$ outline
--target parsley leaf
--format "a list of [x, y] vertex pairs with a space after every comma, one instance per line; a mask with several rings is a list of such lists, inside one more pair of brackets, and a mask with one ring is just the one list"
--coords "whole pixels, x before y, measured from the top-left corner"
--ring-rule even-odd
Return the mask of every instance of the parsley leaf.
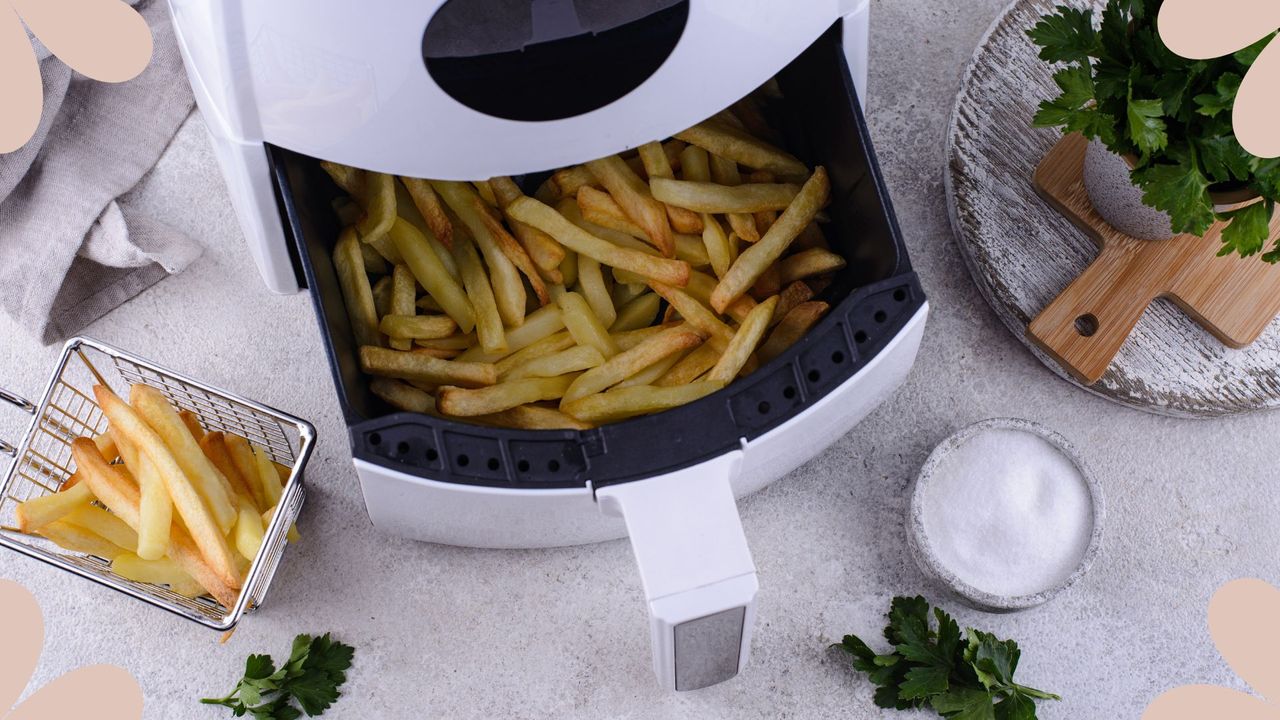
[[1091, 10], [1082, 10], [1066, 7], [1058, 7], [1056, 13], [1045, 17], [1027, 33], [1041, 47], [1040, 58], [1050, 62], [1088, 61], [1089, 56], [1095, 52], [1098, 44], [1098, 37], [1093, 25], [1093, 14]]
[[1262, 251], [1270, 234], [1270, 222], [1275, 207], [1273, 201], [1263, 200], [1239, 209], [1221, 214], [1218, 218], [1232, 221], [1223, 231], [1223, 238], [1224, 245], [1218, 255], [1224, 255], [1235, 252], [1244, 257], [1250, 256]]
[[[328, 709], [341, 695], [339, 689], [346, 680], [346, 672], [351, 666], [355, 648], [331, 639], [328, 634], [318, 637], [302, 634], [294, 638], [289, 660], [277, 670], [272, 658], [266, 655], [250, 655], [246, 661], [244, 675], [231, 694], [222, 698], [205, 698], [200, 701], [205, 704], [221, 705], [231, 709], [235, 717], [250, 716], [257, 720], [296, 720], [304, 714], [315, 717]], [[296, 701], [301, 709], [292, 705]]]
[[939, 607], [932, 610], [925, 598], [918, 597], [895, 597], [891, 603], [883, 636], [894, 646], [891, 653], [879, 655], [857, 636], [847, 635], [837, 647], [849, 655], [854, 669], [867, 675], [876, 688], [874, 703], [883, 708], [906, 709], [928, 707], [949, 720], [1036, 720], [1036, 700], [1058, 700], [1057, 695], [1015, 684], [1013, 677], [1020, 659], [1020, 651], [1016, 643], [971, 628], [963, 636], [957, 622]]
[[1207, 193], [1208, 182], [1200, 170], [1186, 161], [1177, 165], [1156, 165], [1136, 170], [1132, 174], [1133, 180], [1144, 190], [1144, 203], [1170, 214], [1173, 232], [1203, 235], [1215, 220], [1213, 205]]
[[1148, 155], [1164, 149], [1168, 146], [1167, 126], [1162, 119], [1164, 112], [1162, 100], [1135, 100], [1130, 98], [1128, 102], [1128, 114], [1129, 132], [1139, 150]]

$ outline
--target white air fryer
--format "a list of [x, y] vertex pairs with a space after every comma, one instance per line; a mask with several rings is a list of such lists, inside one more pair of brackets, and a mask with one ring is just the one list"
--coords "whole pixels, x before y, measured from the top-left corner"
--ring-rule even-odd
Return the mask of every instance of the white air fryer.
[[[865, 83], [869, 0], [374, 0], [169, 0], [188, 71], [252, 253], [269, 288], [284, 293], [308, 287], [316, 304], [370, 519], [382, 531], [435, 543], [500, 548], [551, 547], [630, 536], [650, 613], [655, 673], [666, 688], [689, 691], [729, 679], [745, 665], [749, 652], [758, 580], [734, 502], [810, 459], [850, 429], [903, 381], [917, 353], [927, 310], [879, 173], [858, 100]], [[340, 229], [331, 202], [340, 192], [318, 166], [319, 159], [405, 176], [466, 180], [511, 174], [531, 193], [549, 171], [665, 138], [722, 110], [776, 76], [782, 95], [764, 109], [791, 151], [811, 165], [825, 164], [833, 181], [827, 240], [851, 262], [821, 295], [833, 309], [802, 341], [749, 376], [688, 406], [587, 431], [530, 431], [490, 428], [393, 410], [368, 391], [330, 257]]]

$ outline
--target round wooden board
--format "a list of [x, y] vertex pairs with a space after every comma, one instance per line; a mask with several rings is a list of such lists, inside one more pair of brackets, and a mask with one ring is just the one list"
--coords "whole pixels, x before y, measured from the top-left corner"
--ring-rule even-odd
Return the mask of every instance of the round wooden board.
[[[1040, 360], [1066, 380], [1118, 403], [1158, 414], [1191, 417], [1214, 417], [1280, 406], [1280, 324], [1273, 322], [1256, 342], [1241, 350], [1227, 348], [1170, 302], [1161, 298], [1150, 306], [1104, 376], [1091, 387], [1078, 383], [1026, 339], [1026, 326], [1099, 254], [1097, 246], [1036, 194], [1032, 184], [1032, 171], [1061, 135], [1057, 130], [1031, 128], [1030, 123], [1040, 101], [1056, 96], [1051, 67], [1038, 58], [1038, 51], [1025, 32], [1062, 0], [1017, 0], [996, 20], [966, 69], [953, 112], [947, 147], [946, 192], [957, 243], [975, 282], [1003, 322]], [[1070, 4], [1101, 10], [1105, 3], [1076, 0]]]

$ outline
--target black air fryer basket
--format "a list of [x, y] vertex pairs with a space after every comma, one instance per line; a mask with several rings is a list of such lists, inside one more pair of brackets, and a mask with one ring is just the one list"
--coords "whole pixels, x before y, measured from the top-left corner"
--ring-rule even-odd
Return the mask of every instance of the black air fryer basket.
[[[832, 248], [849, 261], [819, 298], [831, 304], [831, 312], [784, 354], [722, 390], [686, 406], [586, 431], [531, 431], [487, 427], [395, 410], [374, 395], [359, 365], [358, 353], [331, 258], [341, 229], [331, 202], [341, 193], [315, 159], [270, 145], [268, 152], [297, 267], [314, 302], [356, 458], [418, 476], [449, 482], [513, 488], [581, 488], [589, 479], [596, 488], [672, 472], [741, 447], [741, 440], [756, 438], [803, 411], [861, 370], [899, 333], [926, 301], [910, 262], [879, 169], [841, 45], [841, 27], [839, 21], [776, 76], [783, 98], [765, 107], [772, 123], [784, 136], [783, 146], [811, 166], [826, 165], [831, 181], [830, 223], [823, 228]], [[546, 174], [517, 178], [531, 194]]]

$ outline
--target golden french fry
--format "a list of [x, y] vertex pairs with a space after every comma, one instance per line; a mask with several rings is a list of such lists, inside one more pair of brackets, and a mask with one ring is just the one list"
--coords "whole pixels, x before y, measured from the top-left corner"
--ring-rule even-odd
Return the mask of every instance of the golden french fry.
[[562, 406], [580, 398], [600, 392], [626, 379], [670, 355], [700, 345], [704, 339], [699, 333], [684, 326], [667, 329], [635, 346], [608, 359], [605, 363], [586, 372], [577, 378], [564, 394]]
[[777, 219], [778, 215], [778, 210], [768, 210], [764, 211], [758, 211], [753, 214], [753, 225], [757, 230], [757, 234], [762, 231], [767, 233], [767, 231]]
[[376, 330], [376, 318], [390, 313], [390, 308], [392, 288], [392, 277], [388, 275], [380, 278], [372, 287], [372, 292], [375, 311], [375, 320], [374, 327]]
[[360, 245], [353, 228], [346, 228], [335, 247], [333, 261], [349, 319], [358, 344], [363, 345], [380, 345], [382, 341], [377, 329], [378, 319], [377, 309], [360, 250]]
[[138, 547], [139, 541], [139, 536], [129, 525], [115, 515], [95, 505], [86, 504], [77, 508], [63, 518], [63, 522], [78, 526], [91, 531], [122, 548], [132, 551]]
[[536, 402], [560, 399], [574, 381], [573, 375], [547, 378], [528, 378], [506, 382], [479, 389], [468, 389], [448, 386], [440, 388], [437, 400], [438, 409], [446, 416], [477, 416], [495, 413]]
[[397, 220], [392, 227], [389, 236], [401, 253], [406, 263], [417, 280], [457, 324], [463, 332], [470, 332], [475, 326], [474, 310], [460, 284], [446, 269], [439, 256], [429, 243], [428, 238], [406, 221]]
[[33, 498], [18, 504], [15, 508], [15, 524], [18, 530], [25, 533], [32, 533], [47, 525], [63, 518], [79, 507], [86, 506], [94, 499], [94, 494], [84, 482], [78, 482], [68, 489], [65, 484], [63, 489], [59, 492]]
[[818, 248], [830, 250], [830, 247], [819, 225], [815, 222], [806, 227], [792, 244], [792, 248], [798, 251], [814, 248]]
[[508, 373], [526, 363], [542, 357], [556, 353], [574, 346], [576, 342], [568, 331], [559, 331], [535, 342], [499, 360], [495, 364], [500, 381]]
[[[655, 178], [675, 178], [671, 159], [665, 146], [657, 142], [649, 142], [639, 148], [639, 155], [647, 175], [650, 181]], [[685, 233], [701, 233], [703, 229], [703, 220], [697, 214], [682, 208], [667, 205], [666, 210], [671, 226], [676, 232]]]
[[585, 165], [580, 165], [556, 171], [546, 183], [547, 188], [546, 199], [552, 202], [568, 197], [575, 197], [581, 188], [590, 186], [599, 187], [601, 183]]
[[564, 282], [558, 268], [565, 258], [565, 249], [548, 234], [531, 226], [511, 219], [505, 209], [517, 199], [524, 196], [517, 184], [508, 177], [496, 177], [490, 179], [490, 184], [500, 207], [510, 223], [513, 233], [548, 280], [554, 283]]
[[666, 322], [654, 326], [641, 328], [634, 330], [611, 333], [611, 337], [621, 350], [628, 350], [653, 337], [671, 328], [678, 327], [684, 323], [677, 322]]
[[[474, 239], [488, 266], [494, 294], [501, 317], [507, 326], [516, 327], [523, 323], [525, 315], [526, 295], [516, 266], [504, 251], [505, 241], [510, 237], [500, 238], [494, 234], [495, 224], [491, 215], [481, 207], [482, 201], [472, 188], [465, 183], [450, 181], [432, 181], [432, 186], [450, 208], [455, 212]], [[511, 245], [516, 245], [514, 239], [510, 239]]]
[[576, 346], [571, 348], [535, 359], [515, 368], [505, 376], [501, 377], [501, 382], [505, 383], [525, 378], [544, 377], [555, 377], [585, 370], [601, 365], [606, 360], [596, 348], [589, 346]]
[[653, 384], [660, 386], [684, 385], [693, 382], [713, 368], [718, 361], [720, 354], [711, 344], [705, 344], [696, 348], [682, 358]]
[[519, 198], [508, 210], [515, 219], [543, 230], [569, 249], [592, 258], [605, 265], [630, 271], [638, 275], [682, 288], [688, 281], [689, 264], [682, 261], [651, 256], [644, 253], [615, 246], [578, 227], [552, 208], [530, 198]]
[[748, 292], [754, 296], [763, 298], [778, 294], [782, 286], [782, 276], [777, 263], [769, 266], [757, 279]]
[[254, 447], [254, 452], [258, 473], [258, 479], [263, 489], [263, 494], [269, 507], [275, 507], [279, 504], [283, 490], [279, 476], [268, 452], [264, 448]]
[[239, 510], [237, 521], [233, 531], [233, 535], [236, 547], [241, 556], [250, 561], [255, 559], [264, 539], [262, 521], [259, 511], [249, 506], [242, 506]]
[[419, 348], [427, 348], [437, 350], [463, 351], [475, 347], [478, 341], [477, 335], [473, 333], [451, 335], [445, 338], [431, 339], [417, 339], [414, 344]]
[[699, 382], [690, 384], [665, 387], [643, 386], [620, 388], [603, 393], [590, 395], [562, 405], [562, 411], [583, 421], [594, 423], [610, 422], [669, 409], [695, 401], [720, 389], [721, 384], [710, 382]]
[[139, 493], [139, 525], [137, 529], [137, 541], [130, 549], [149, 559], [161, 558], [167, 551], [173, 520], [173, 508], [172, 501], [154, 463], [144, 454], [140, 453], [135, 445], [122, 434], [117, 443], [126, 467], [130, 468], [136, 480]]
[[707, 380], [725, 385], [733, 381], [744, 368], [763, 337], [779, 300], [777, 296], [773, 296], [758, 305], [751, 311], [738, 329], [721, 358], [707, 376]]
[[340, 188], [354, 197], [361, 197], [364, 192], [364, 186], [363, 171], [351, 167], [328, 161], [321, 161], [321, 166]]
[[539, 430], [589, 430], [592, 426], [557, 410], [534, 405], [523, 405], [489, 415], [473, 418], [475, 420], [502, 427]]
[[609, 358], [620, 352], [616, 342], [612, 340], [607, 329], [582, 296], [576, 293], [566, 292], [559, 297], [557, 302], [563, 313], [564, 324], [576, 342], [580, 345], [594, 347], [604, 358]]
[[230, 485], [235, 496], [256, 507], [255, 495], [252, 489], [253, 483], [244, 477], [231, 456], [226, 443], [226, 437], [224, 433], [218, 431], [206, 434], [200, 441], [200, 446], [202, 450], [212, 463], [227, 480]]
[[[131, 389], [130, 398], [135, 409], [163, 441], [191, 486], [195, 488], [224, 534], [230, 531], [235, 521], [235, 510], [220, 474], [200, 449], [195, 439], [182, 423], [167, 398], [156, 389], [142, 384], [134, 384]], [[147, 487], [143, 486], [143, 479], [139, 477], [139, 482], [142, 487], [143, 505], [146, 506]], [[139, 447], [139, 452], [149, 454], [145, 448]], [[159, 465], [153, 457], [152, 462]]]
[[64, 549], [110, 560], [128, 551], [127, 548], [123, 548], [100, 536], [91, 530], [60, 520], [51, 523], [41, 528], [38, 533]]
[[688, 145], [681, 152], [681, 159], [682, 179], [698, 182], [709, 182], [711, 178], [709, 153], [705, 150], [694, 145]]
[[612, 196], [605, 192], [591, 187], [585, 187], [577, 194], [577, 205], [583, 219], [594, 225], [625, 234], [631, 237], [647, 239], [645, 231], [628, 217]]
[[[387, 311], [384, 315], [411, 316], [416, 315], [416, 293], [417, 283], [408, 267], [402, 263], [393, 267], [391, 288]], [[391, 337], [388, 344], [394, 349], [401, 350], [409, 350], [412, 346], [411, 338]], [[380, 325], [379, 329], [385, 335], [391, 334]]]
[[[210, 516], [196, 523], [203, 534], [213, 530], [213, 534], [205, 540], [222, 545], [222, 549], [211, 552], [217, 562], [206, 557], [199, 545], [185, 529], [176, 525], [171, 529], [168, 555], [226, 607], [231, 607], [235, 602], [240, 579], [223, 536], [218, 534]], [[73, 441], [72, 452], [85, 482], [111, 510], [137, 532], [140, 525], [139, 492], [116, 466], [108, 465], [92, 442], [84, 438]], [[163, 443], [143, 423], [123, 401], [111, 394], [102, 394], [98, 401], [114, 427], [128, 427], [130, 437], [139, 448], [163, 447]], [[168, 471], [181, 473], [170, 457]], [[182, 492], [184, 498], [195, 495], [193, 488]]]
[[733, 104], [730, 109], [732, 113], [749, 133], [757, 137], [770, 142], [775, 142], [779, 140], [777, 133], [767, 120], [757, 100], [750, 95]]
[[708, 120], [680, 133], [676, 133], [675, 137], [692, 145], [696, 145], [715, 155], [723, 157], [750, 168], [769, 170], [782, 177], [801, 177], [807, 174], [807, 167], [793, 156], [757, 138], [742, 130], [717, 120]]
[[416, 380], [438, 384], [452, 384], [470, 387], [490, 385], [497, 381], [496, 371], [491, 363], [442, 360], [413, 352], [403, 352], [367, 346], [360, 349], [361, 365], [365, 372], [386, 377], [409, 380]]
[[587, 166], [595, 177], [601, 182], [629, 218], [644, 230], [649, 241], [667, 257], [674, 257], [674, 240], [665, 209], [650, 193], [649, 188], [621, 158], [615, 155], [588, 162]]
[[[293, 543], [299, 542], [301, 538], [296, 528], [296, 525], [291, 525], [288, 530], [286, 536], [288, 542]], [[274, 507], [263, 513], [262, 518], [262, 523], [264, 528], [268, 527], [278, 508]]]
[[[714, 182], [730, 186], [738, 186], [743, 182], [736, 162], [714, 154], [710, 159], [711, 178]], [[750, 214], [737, 212], [729, 214], [727, 219], [733, 231], [750, 242], [757, 242], [760, 237], [757, 226]]]
[[712, 214], [704, 214], [703, 219], [704, 227], [702, 238], [711, 267], [717, 277], [723, 277], [730, 267], [732, 259], [728, 236], [719, 222]]
[[712, 296], [712, 307], [718, 312], [724, 312], [728, 305], [746, 292], [755, 282], [782, 254], [799, 233], [812, 221], [815, 214], [828, 201], [830, 189], [825, 168], [818, 167], [788, 208], [760, 241], [743, 252], [720, 281]]
[[842, 269], [847, 265], [843, 257], [824, 249], [818, 248], [812, 248], [798, 252], [780, 260], [778, 264], [782, 283], [787, 284], [813, 276]]
[[408, 412], [413, 412], [431, 415], [437, 415], [435, 400], [430, 394], [400, 381], [375, 376], [370, 382], [370, 391], [397, 409]]
[[397, 218], [395, 185], [393, 177], [384, 173], [366, 172], [364, 178], [364, 192], [362, 197], [365, 216], [356, 224], [363, 242], [371, 242], [386, 236]]
[[722, 352], [735, 335], [732, 329], [701, 303], [684, 291], [658, 283], [652, 283], [653, 290], [660, 295], [691, 325], [708, 337], [712, 345]]
[[752, 213], [763, 210], [785, 209], [799, 192], [800, 187], [792, 184], [748, 184], [733, 186], [660, 178], [650, 180], [654, 198], [668, 204], [703, 213]]
[[421, 215], [426, 225], [444, 246], [451, 248], [453, 241], [453, 227], [429, 181], [415, 178], [401, 177], [400, 180], [408, 191], [414, 205]]
[[254, 504], [257, 508], [268, 507], [267, 502], [257, 478], [257, 470], [256, 461], [248, 440], [238, 435], [224, 435], [224, 444], [238, 474], [243, 480], [249, 491]]
[[810, 300], [815, 296], [811, 287], [804, 282], [796, 281], [784, 288], [779, 295], [779, 302], [775, 309], [770, 323], [771, 327], [781, 321], [792, 309], [800, 304]]
[[[417, 299], [416, 306], [418, 309], [433, 313], [439, 314], [444, 313], [443, 307], [433, 298], [429, 295], [424, 295]], [[380, 312], [380, 315], [389, 314], [386, 312]]]
[[[502, 252], [510, 261], [526, 278], [538, 299], [540, 305], [546, 305], [550, 300], [548, 290], [536, 265], [527, 251], [502, 224], [503, 216], [494, 212], [485, 212], [479, 216], [488, 230], [490, 235], [497, 243]], [[522, 286], [520, 297], [524, 297]], [[474, 199], [472, 204], [479, 204]]]
[[132, 553], [125, 552], [112, 559], [112, 571], [123, 578], [136, 582], [160, 585], [168, 585], [172, 592], [187, 597], [195, 598], [206, 594], [205, 589], [175, 562], [167, 558], [152, 560], [146, 560]]
[[584, 297], [603, 326], [608, 327], [616, 320], [617, 313], [615, 309], [599, 263], [590, 257], [580, 257], [578, 262], [579, 270], [578, 282]]
[[614, 388], [620, 388], [636, 386], [652, 385], [669, 372], [669, 370], [693, 350], [683, 350], [670, 355], [615, 385]]
[[479, 255], [471, 238], [460, 235], [454, 247], [454, 252], [463, 275], [463, 282], [476, 314], [476, 337], [482, 350], [486, 352], [502, 352], [508, 347], [502, 318], [490, 279], [481, 262]]
[[560, 308], [556, 305], [548, 305], [529, 314], [523, 325], [506, 330], [507, 350], [500, 352], [490, 353], [477, 346], [469, 349], [459, 356], [459, 361], [474, 362], [496, 362], [532, 344], [564, 329], [564, 322]]
[[[205, 432], [203, 427], [198, 417], [192, 411], [184, 409], [178, 413], [181, 420], [193, 437], [198, 441], [204, 436]], [[105, 452], [103, 457], [108, 457]], [[101, 444], [98, 450], [102, 450]]]
[[119, 452], [114, 438], [109, 431], [93, 437], [94, 441], [104, 458], [111, 460], [119, 456]]
[[458, 329], [455, 321], [447, 316], [403, 315], [391, 314], [383, 317], [379, 325], [380, 332], [394, 339], [438, 339], [450, 337]]
[[[717, 284], [717, 279], [697, 271], [691, 273], [689, 285], [684, 288], [685, 292], [696, 299], [704, 305], [710, 307], [710, 298]], [[744, 295], [729, 306], [725, 314], [740, 323], [756, 305], [756, 301], [748, 295]]]
[[763, 345], [759, 347], [758, 355], [761, 362], [768, 362], [779, 355], [796, 342], [828, 311], [829, 306], [826, 302], [812, 301], [802, 303], [794, 308], [779, 322]]
[[658, 294], [647, 292], [634, 298], [621, 307], [614, 322], [609, 329], [611, 333], [616, 333], [643, 328], [652, 325], [656, 318], [659, 311], [662, 299]]

